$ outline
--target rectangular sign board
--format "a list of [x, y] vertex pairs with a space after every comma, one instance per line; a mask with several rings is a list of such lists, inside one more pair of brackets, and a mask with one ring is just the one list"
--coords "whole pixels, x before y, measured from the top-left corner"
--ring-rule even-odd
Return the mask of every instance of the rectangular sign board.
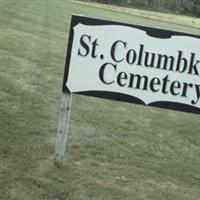
[[79, 16], [72, 16], [64, 78], [63, 85], [63, 92], [80, 94], [136, 103], [140, 104], [189, 112], [200, 114], [200, 35], [195, 35], [191, 34], [127, 24]]

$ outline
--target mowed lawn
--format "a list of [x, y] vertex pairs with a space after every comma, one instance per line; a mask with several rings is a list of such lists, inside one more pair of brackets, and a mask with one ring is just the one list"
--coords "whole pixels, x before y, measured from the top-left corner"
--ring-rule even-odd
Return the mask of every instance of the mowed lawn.
[[82, 96], [73, 96], [69, 134], [66, 152], [66, 157], [63, 167], [55, 167], [53, 160], [58, 116], [61, 97], [61, 88], [64, 69], [66, 49], [71, 15], [76, 14], [112, 20], [163, 28], [200, 34], [199, 29], [172, 23], [166, 23], [137, 16], [133, 13], [126, 14], [74, 3], [64, 0], [0, 0], [0, 200], [7, 200], [200, 200], [200, 119], [199, 115], [142, 106]]

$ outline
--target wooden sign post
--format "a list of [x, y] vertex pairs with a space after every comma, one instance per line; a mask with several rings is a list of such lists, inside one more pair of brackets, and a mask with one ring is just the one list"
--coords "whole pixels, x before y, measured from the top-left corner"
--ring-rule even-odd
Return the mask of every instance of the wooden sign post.
[[70, 116], [70, 111], [71, 105], [72, 95], [67, 93], [63, 93], [62, 96], [62, 100], [60, 108], [59, 119], [58, 123], [57, 136], [55, 153], [55, 157], [54, 160], [55, 164], [60, 165], [62, 164], [64, 157], [65, 149], [68, 133], [69, 124]]

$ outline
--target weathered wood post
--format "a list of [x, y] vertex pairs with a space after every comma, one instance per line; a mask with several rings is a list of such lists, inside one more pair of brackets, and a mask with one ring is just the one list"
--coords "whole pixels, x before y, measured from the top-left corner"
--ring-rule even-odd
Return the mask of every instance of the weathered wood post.
[[62, 96], [62, 101], [61, 103], [59, 117], [58, 122], [57, 135], [55, 151], [54, 163], [57, 165], [62, 165], [63, 163], [65, 151], [66, 144], [67, 140], [69, 124], [70, 116], [71, 102], [72, 98], [72, 94], [67, 93], [63, 93]]

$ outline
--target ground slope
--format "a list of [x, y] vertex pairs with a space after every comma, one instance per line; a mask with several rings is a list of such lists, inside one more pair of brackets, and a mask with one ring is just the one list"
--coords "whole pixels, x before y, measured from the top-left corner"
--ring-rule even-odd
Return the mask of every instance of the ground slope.
[[0, 34], [0, 53], [1, 59], [0, 70], [0, 199], [5, 200], [119, 200], [200, 200], [200, 119], [198, 115], [146, 107], [94, 98], [79, 96], [74, 96], [73, 100], [66, 160], [62, 169], [54, 166], [53, 161], [54, 147], [59, 107], [67, 41], [71, 13], [107, 19], [189, 32], [200, 34], [199, 29], [158, 21], [154, 21], [134, 15], [81, 5], [62, 0], [49, 1], [37, 0], [33, 1], [13, 0], [2, 0], [0, 4], [0, 21], [1, 25]]

